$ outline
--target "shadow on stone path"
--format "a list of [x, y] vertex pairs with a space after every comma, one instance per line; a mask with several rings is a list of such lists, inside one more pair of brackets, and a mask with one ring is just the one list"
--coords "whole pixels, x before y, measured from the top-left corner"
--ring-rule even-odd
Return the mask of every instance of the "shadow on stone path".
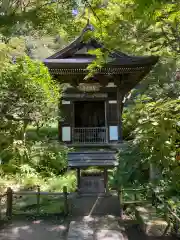
[[109, 195], [103, 196], [94, 195], [90, 196], [80, 196], [73, 199], [71, 207], [72, 215], [73, 216], [89, 216], [87, 215], [96, 216], [103, 216], [110, 215], [119, 216], [120, 208], [120, 206], [119, 201], [117, 196]]
[[[126, 221], [128, 222], [124, 222], [123, 224], [125, 228], [125, 232], [128, 240], [137, 240], [135, 239], [140, 240], [178, 240], [178, 238], [169, 236], [156, 237], [150, 236], [146, 236], [139, 228], [137, 224], [136, 224], [132, 221]], [[121, 223], [120, 224], [121, 226]]]
[[87, 216], [75, 219], [74, 220], [70, 222], [69, 229], [67, 237], [67, 240], [76, 240], [74, 239], [83, 240], [127, 240], [127, 239], [124, 233], [124, 229], [120, 226], [119, 226], [117, 217], [110, 215], [106, 216]]
[[31, 221], [29, 220], [21, 221], [16, 220], [11, 224], [5, 225], [0, 231], [0, 240], [62, 240], [66, 239], [67, 225], [67, 224], [62, 222], [62, 220], [53, 221], [51, 220], [41, 220]]
[[4, 225], [0, 230], [0, 240], [67, 240], [83, 240], [104, 240], [108, 239], [119, 240], [178, 240], [174, 237], [149, 237], [144, 235], [139, 229], [135, 222], [131, 220], [119, 221], [117, 217], [113, 216], [100, 216], [86, 217], [82, 217], [69, 218], [65, 221], [61, 220], [54, 220], [50, 219], [33, 221], [31, 220], [16, 220], [11, 224]]

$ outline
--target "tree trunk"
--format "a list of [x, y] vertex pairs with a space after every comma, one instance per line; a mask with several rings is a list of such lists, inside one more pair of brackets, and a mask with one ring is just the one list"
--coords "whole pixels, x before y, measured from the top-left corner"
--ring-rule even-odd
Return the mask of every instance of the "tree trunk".
[[150, 181], [153, 185], [157, 185], [156, 184], [160, 178], [160, 171], [155, 163], [150, 163]]

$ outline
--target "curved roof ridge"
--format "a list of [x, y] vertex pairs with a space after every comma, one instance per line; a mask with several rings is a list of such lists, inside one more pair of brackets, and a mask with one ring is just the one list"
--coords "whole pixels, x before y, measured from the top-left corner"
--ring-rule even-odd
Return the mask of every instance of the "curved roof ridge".
[[78, 37], [64, 48], [63, 48], [56, 53], [52, 55], [51, 56], [46, 58], [47, 59], [57, 58], [61, 56], [66, 52], [69, 50], [74, 49], [72, 48], [77, 48], [81, 44], [83, 39], [84, 33], [88, 31], [92, 31], [92, 28], [90, 24], [88, 23], [87, 23], [83, 30], [81, 32], [80, 36]]
[[[94, 38], [93, 37], [88, 40], [90, 41], [84, 41], [84, 36], [85, 32], [89, 31], [93, 31], [92, 27], [88, 22], [81, 32], [80, 36], [78, 37], [72, 42], [67, 46], [51, 56], [45, 59], [44, 62], [46, 64], [51, 62], [62, 64], [71, 64], [75, 66], [75, 65], [80, 63], [81, 61], [81, 64], [86, 64], [92, 61], [92, 55], [88, 53], [88, 49], [92, 47], [93, 48], [95, 49], [100, 48], [103, 50], [108, 52], [108, 55], [111, 59], [112, 60], [107, 63], [113, 65], [111, 64], [122, 66], [138, 65], [142, 66], [150, 64], [150, 65], [157, 62], [158, 57], [153, 55], [149, 56], [136, 56], [127, 54], [122, 52], [118, 50], [111, 50], [105, 47], [102, 43], [98, 42], [98, 40]], [[85, 50], [85, 55], [82, 54], [82, 56], [78, 56], [78, 51], [83, 50], [83, 48], [87, 48]]]

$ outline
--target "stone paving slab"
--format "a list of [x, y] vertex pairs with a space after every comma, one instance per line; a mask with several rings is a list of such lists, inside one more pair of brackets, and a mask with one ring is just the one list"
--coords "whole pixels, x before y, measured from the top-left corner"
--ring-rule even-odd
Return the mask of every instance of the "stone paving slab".
[[80, 240], [93, 240], [94, 233], [93, 224], [93, 219], [91, 218], [85, 218], [81, 221], [71, 221], [69, 226], [68, 239], [69, 240], [79, 239]]
[[96, 230], [99, 229], [114, 230], [120, 230], [120, 227], [118, 223], [118, 218], [114, 216], [110, 215], [106, 215], [108, 216], [100, 217], [94, 217], [94, 227]]
[[61, 239], [61, 240], [65, 239], [65, 232], [67, 231], [67, 227], [65, 223], [63, 223], [60, 221], [42, 221], [44, 220], [30, 221], [27, 220], [23, 221], [15, 221], [11, 224], [6, 225], [3, 229], [0, 229], [0, 240], [57, 240]]
[[82, 240], [124, 240], [126, 239], [123, 234], [121, 228], [120, 228], [116, 217], [112, 216], [96, 217], [91, 217], [85, 216], [87, 217], [84, 217], [80, 220], [75, 221], [71, 221], [69, 228], [68, 236], [67, 239], [69, 240], [73, 240], [77, 239]]
[[97, 240], [125, 240], [125, 239], [122, 233], [116, 230], [108, 230], [102, 229], [100, 230], [99, 230], [96, 232], [95, 233], [94, 239]]
[[90, 216], [88, 215], [95, 216], [99, 216], [110, 215], [119, 216], [120, 211], [120, 207], [118, 197], [116, 196], [108, 196], [110, 195], [104, 196], [95, 196], [91, 195], [93, 196], [82, 196], [84, 197], [75, 198], [72, 200], [70, 202], [71, 215], [74, 216]]

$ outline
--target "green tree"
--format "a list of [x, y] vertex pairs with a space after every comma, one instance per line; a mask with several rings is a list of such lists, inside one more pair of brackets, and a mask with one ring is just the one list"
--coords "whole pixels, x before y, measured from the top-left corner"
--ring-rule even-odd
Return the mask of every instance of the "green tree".
[[[169, 181], [174, 179], [174, 172], [178, 166], [178, 162], [176, 160], [176, 155], [179, 150], [180, 142], [179, 134], [180, 128], [179, 124], [180, 122], [180, 100], [169, 100], [165, 101], [161, 99], [160, 101], [147, 103], [141, 110], [139, 119], [138, 120], [138, 125], [135, 130], [135, 135], [134, 142], [140, 146], [142, 152], [148, 154], [150, 163], [154, 163], [161, 171], [163, 178]], [[177, 184], [173, 181], [174, 187], [176, 188]]]
[[8, 159], [12, 157], [10, 149], [15, 149], [21, 145], [24, 146], [21, 148], [22, 156], [25, 152], [25, 135], [28, 124], [38, 124], [43, 121], [47, 121], [58, 116], [57, 110], [60, 94], [60, 90], [58, 84], [50, 77], [48, 70], [41, 62], [32, 60], [23, 53], [23, 43], [21, 49], [19, 43], [15, 48], [14, 41], [13, 44], [0, 44], [0, 113], [1, 134], [0, 147], [1, 157]]
[[45, 31], [49, 33], [55, 32], [59, 31], [59, 29], [64, 23], [68, 24], [72, 19], [72, 15], [71, 11], [76, 1], [65, 1], [67, 0], [61, 1], [33, 0], [23, 0], [19, 1], [9, 0], [0, 0], [0, 31], [3, 35], [8, 37], [13, 34], [24, 35], [33, 30]]
[[95, 35], [103, 41], [108, 47], [110, 49], [115, 46], [115, 47], [128, 52], [137, 52], [143, 54], [148, 53], [152, 53], [161, 55], [166, 54], [175, 57], [180, 54], [180, 47], [179, 43], [180, 35], [180, 5], [179, 1], [158, 1], [126, 0], [112, 0], [108, 1], [103, 5], [105, 1], [97, 0], [91, 1], [86, 0], [86, 5], [89, 9], [91, 18], [91, 21], [96, 28]]

